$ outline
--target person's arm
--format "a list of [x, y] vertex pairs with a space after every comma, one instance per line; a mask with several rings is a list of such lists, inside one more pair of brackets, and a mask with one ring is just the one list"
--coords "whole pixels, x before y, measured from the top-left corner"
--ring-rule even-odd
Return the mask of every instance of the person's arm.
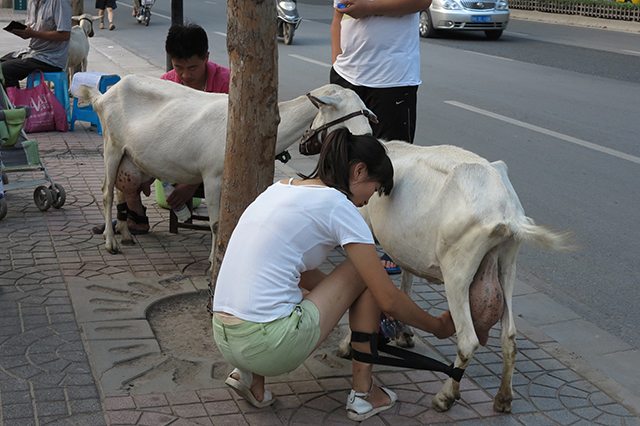
[[179, 184], [175, 185], [175, 189], [166, 199], [167, 203], [173, 210], [177, 210], [188, 202], [192, 198], [200, 184]]
[[68, 41], [70, 38], [71, 31], [41, 31], [33, 30], [30, 26], [25, 29], [21, 30], [17, 29], [13, 31], [14, 34], [24, 39], [36, 38], [44, 40], [53, 42]]
[[434, 317], [419, 307], [411, 298], [396, 287], [391, 280], [380, 262], [374, 244], [364, 244], [352, 243], [344, 246], [346, 252], [384, 313], [393, 318], [430, 333], [441, 339], [451, 336], [456, 331], [449, 310], [438, 317]]
[[341, 3], [348, 7], [341, 9], [334, 9], [337, 13], [342, 14], [346, 13], [352, 17], [357, 19], [372, 15], [389, 16], [402, 16], [419, 12], [428, 8], [431, 4], [431, 0], [341, 0]]
[[342, 13], [338, 13], [337, 9], [334, 10], [334, 15], [331, 27], [331, 43], [332, 51], [331, 64], [335, 63], [337, 56], [342, 53], [341, 46], [341, 21], [343, 16]]

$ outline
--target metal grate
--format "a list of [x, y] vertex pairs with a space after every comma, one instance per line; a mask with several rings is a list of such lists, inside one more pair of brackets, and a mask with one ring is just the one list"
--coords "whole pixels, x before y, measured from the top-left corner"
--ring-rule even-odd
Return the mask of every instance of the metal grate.
[[495, 2], [473, 1], [461, 1], [462, 6], [467, 9], [476, 10], [491, 10], [495, 8]]
[[631, 21], [640, 22], [640, 7], [636, 8], [622, 8], [617, 6], [615, 1], [610, 4], [587, 4], [573, 3], [557, 2], [550, 0], [508, 0], [509, 7], [514, 9], [533, 10], [552, 13], [557, 13], [609, 19]]

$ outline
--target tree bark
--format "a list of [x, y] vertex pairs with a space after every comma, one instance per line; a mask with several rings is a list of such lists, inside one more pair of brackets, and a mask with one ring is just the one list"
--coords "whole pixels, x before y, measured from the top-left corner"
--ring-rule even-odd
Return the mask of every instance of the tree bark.
[[228, 0], [227, 46], [231, 71], [225, 161], [221, 197], [221, 209], [215, 247], [212, 284], [214, 286], [231, 234], [244, 210], [260, 193], [273, 183], [274, 171], [275, 147], [279, 117], [277, 100], [278, 86], [278, 60], [275, 0]]

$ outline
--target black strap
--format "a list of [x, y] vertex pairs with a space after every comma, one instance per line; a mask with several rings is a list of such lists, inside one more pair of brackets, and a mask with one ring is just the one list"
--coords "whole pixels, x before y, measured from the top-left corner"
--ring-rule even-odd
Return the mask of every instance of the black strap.
[[[454, 364], [447, 365], [435, 359], [406, 350], [388, 345], [389, 339], [377, 334], [371, 334], [360, 332], [352, 332], [351, 342], [370, 342], [371, 354], [364, 353], [357, 351], [352, 348], [353, 358], [357, 361], [365, 363], [384, 365], [432, 371], [436, 371], [444, 373], [458, 382], [460, 382], [464, 373], [464, 369], [454, 367]], [[385, 357], [379, 355], [379, 351], [398, 357], [396, 358]]]
[[288, 162], [291, 158], [291, 157], [290, 153], [286, 150], [278, 154], [277, 154], [275, 158], [283, 163], [283, 164]]
[[126, 221], [127, 219], [127, 215], [128, 209], [126, 201], [125, 203], [118, 204], [116, 207], [117, 209], [117, 219], [121, 221]]
[[146, 207], [143, 206], [143, 214], [141, 215], [137, 214], [136, 212], [132, 210], [128, 210], [127, 213], [127, 218], [130, 219], [137, 224], [149, 224], [149, 219], [146, 215]]

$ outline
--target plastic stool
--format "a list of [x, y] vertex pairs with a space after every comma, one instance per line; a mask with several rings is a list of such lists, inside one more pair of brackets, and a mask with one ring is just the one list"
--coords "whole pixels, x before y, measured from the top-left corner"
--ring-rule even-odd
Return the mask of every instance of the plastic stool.
[[[102, 135], [102, 129], [100, 121], [91, 104], [81, 107], [78, 106], [78, 98], [74, 96], [73, 111], [70, 122], [70, 131], [74, 131], [74, 125], [76, 120], [85, 121], [97, 126], [97, 134]], [[108, 88], [120, 81], [120, 76], [106, 74], [101, 76], [99, 84], [99, 91], [104, 94]]]
[[[66, 72], [64, 70], [57, 72], [44, 72], [43, 75], [45, 81], [52, 82], [54, 85], [54, 94], [65, 109], [67, 116], [67, 121], [71, 121], [71, 111], [69, 97], [69, 92], [68, 81]], [[27, 88], [32, 88], [40, 83], [40, 73], [30, 73], [27, 79]]]

